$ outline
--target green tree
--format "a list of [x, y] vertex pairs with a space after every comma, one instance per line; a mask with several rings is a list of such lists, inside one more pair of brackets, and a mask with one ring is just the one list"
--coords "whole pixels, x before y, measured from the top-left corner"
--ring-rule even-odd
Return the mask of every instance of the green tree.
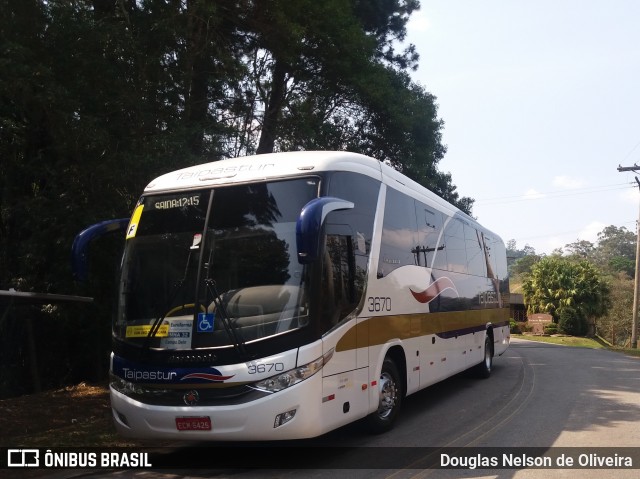
[[616, 346], [628, 346], [631, 338], [633, 318], [634, 280], [624, 273], [619, 273], [611, 278], [610, 305], [603, 316], [597, 320], [596, 329], [598, 334]]
[[248, 78], [240, 89], [247, 109], [236, 116], [236, 124], [242, 124], [241, 136], [229, 145], [234, 152], [267, 153], [275, 151], [323, 149], [346, 150], [367, 154], [390, 164], [414, 180], [471, 214], [473, 199], [459, 196], [449, 174], [438, 171], [437, 165], [446, 151], [441, 138], [442, 121], [438, 119], [435, 98], [422, 87], [411, 82], [407, 71], [417, 66], [418, 56], [412, 44], [398, 54], [394, 46], [405, 38], [407, 18], [420, 4], [416, 1], [401, 2], [384, 0], [343, 2], [336, 1], [320, 2], [305, 0], [298, 2], [279, 1], [256, 3], [247, 15], [246, 24], [253, 39], [244, 60]]
[[527, 244], [521, 249], [517, 249], [517, 244], [515, 239], [511, 239], [506, 243], [507, 253], [507, 258], [510, 276], [515, 276], [519, 277], [530, 272], [532, 265], [541, 259], [542, 256], [536, 254], [535, 250], [536, 249]]
[[595, 246], [592, 242], [585, 240], [576, 240], [575, 242], [571, 243], [565, 245], [564, 250], [566, 254], [575, 256], [579, 258], [591, 258], [595, 250]]
[[528, 274], [531, 272], [531, 268], [539, 261], [540, 261], [541, 257], [536, 255], [528, 255], [523, 257], [516, 260], [512, 265], [510, 269], [510, 273], [516, 276], [520, 276]]
[[515, 260], [527, 256], [536, 256], [535, 248], [527, 244], [521, 249], [517, 249], [517, 243], [515, 239], [512, 239], [506, 242], [507, 256], [511, 259]]
[[[599, 271], [592, 263], [586, 260], [573, 260], [569, 258], [553, 256], [543, 258], [533, 266], [523, 285], [524, 297], [529, 313], [551, 313], [556, 323], [562, 317], [569, 318], [573, 321], [583, 322], [587, 320], [593, 320], [605, 314], [609, 303], [610, 291], [608, 283], [604, 280]], [[579, 325], [574, 329], [579, 330], [586, 329], [586, 325]]]
[[578, 336], [584, 336], [587, 331], [587, 320], [578, 309], [570, 306], [565, 306], [560, 309], [558, 313], [558, 328], [560, 332], [571, 335]]
[[368, 64], [359, 69], [360, 77], [355, 80], [356, 91], [346, 90], [340, 94], [319, 84], [312, 94], [300, 98], [291, 102], [287, 115], [282, 119], [283, 131], [279, 143], [284, 150], [306, 149], [333, 149], [357, 152], [378, 158], [467, 212], [471, 212], [473, 199], [459, 196], [449, 174], [442, 173], [437, 168], [438, 163], [443, 157], [446, 149], [441, 142], [442, 121], [438, 119], [435, 99], [421, 87], [412, 83], [407, 75], [381, 65]]
[[319, 85], [333, 89], [345, 89], [353, 86], [354, 73], [371, 63], [390, 62], [402, 69], [414, 66], [417, 58], [412, 47], [402, 54], [396, 54], [393, 48], [394, 40], [404, 38], [406, 23], [410, 14], [419, 4], [415, 1], [404, 2], [386, 1], [362, 2], [356, 1], [348, 2], [333, 0], [321, 2], [310, 0], [296, 1], [275, 0], [268, 2], [254, 2], [247, 13], [246, 27], [253, 40], [254, 58], [260, 59], [253, 70], [256, 83], [256, 95], [262, 110], [258, 121], [262, 124], [256, 153], [268, 153], [276, 150], [282, 119], [286, 115], [292, 100], [303, 98], [314, 91]]
[[597, 247], [594, 252], [594, 260], [601, 268], [609, 270], [613, 273], [623, 272], [634, 278], [635, 271], [636, 235], [632, 232], [628, 231], [625, 227], [618, 227], [611, 225], [603, 229], [598, 235], [598, 242]]
[[[380, 158], [470, 213], [473, 199], [459, 196], [449, 174], [438, 170], [438, 163], [446, 151], [440, 134], [444, 124], [438, 117], [436, 98], [410, 80], [408, 72], [417, 66], [418, 57], [412, 44], [400, 50], [410, 15], [420, 6], [417, 0], [284, 1], [170, 0], [121, 1], [111, 0], [0, 0], [0, 219], [0, 289], [80, 294], [96, 298], [93, 306], [80, 312], [52, 307], [39, 312], [56, 324], [56, 342], [44, 327], [36, 331], [45, 347], [40, 354], [52, 381], [78, 379], [90, 365], [101, 362], [97, 375], [105, 372], [115, 274], [122, 237], [97, 242], [91, 246], [91, 282], [77, 285], [71, 275], [69, 251], [75, 235], [87, 226], [102, 220], [129, 216], [134, 205], [149, 180], [168, 171], [206, 161], [260, 152], [315, 148], [360, 151]], [[14, 346], [22, 355], [12, 363], [28, 369], [23, 343]], [[81, 335], [81, 346], [53, 348]], [[79, 324], [80, 317], [93, 318]]]
[[[216, 68], [206, 78], [205, 118], [194, 110], [197, 96], [192, 75], [183, 73], [200, 46], [186, 40], [190, 30], [199, 28], [187, 19], [195, 2], [140, 2], [41, 0], [0, 0], [0, 69], [0, 212], [0, 289], [89, 295], [95, 298], [94, 304], [83, 308], [44, 307], [33, 316], [48, 319], [34, 329], [33, 343], [38, 347], [38, 363], [44, 387], [54, 387], [61, 382], [103, 378], [108, 366], [109, 326], [117, 259], [122, 246], [122, 237], [92, 245], [92, 280], [87, 284], [75, 284], [71, 275], [70, 250], [75, 235], [87, 226], [101, 220], [128, 216], [137, 198], [149, 179], [163, 172], [213, 156], [224, 130], [213, 113], [239, 74], [227, 51], [231, 45], [237, 51], [235, 29], [225, 30], [220, 14], [210, 12], [216, 6], [211, 2], [196, 16], [211, 20], [207, 38], [211, 41], [214, 27], [217, 50], [210, 46], [205, 53]], [[2, 337], [16, 354], [10, 365], [30, 370], [26, 336], [12, 334], [21, 330], [18, 317], [9, 316]], [[21, 384], [8, 384], [6, 389], [19, 388]]]

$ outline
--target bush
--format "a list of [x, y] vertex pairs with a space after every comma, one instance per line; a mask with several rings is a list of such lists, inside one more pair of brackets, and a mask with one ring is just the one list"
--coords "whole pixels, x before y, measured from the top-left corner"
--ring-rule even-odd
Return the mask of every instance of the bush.
[[550, 323], [550, 324], [545, 325], [544, 330], [544, 334], [549, 335], [557, 334], [558, 330], [558, 325], [554, 323]]
[[583, 336], [587, 330], [587, 325], [586, 320], [578, 310], [570, 307], [565, 307], [560, 310], [558, 314], [558, 329], [563, 333], [575, 336]]
[[522, 331], [519, 323], [513, 319], [510, 319], [509, 323], [510, 325], [510, 332], [513, 334], [520, 334]]

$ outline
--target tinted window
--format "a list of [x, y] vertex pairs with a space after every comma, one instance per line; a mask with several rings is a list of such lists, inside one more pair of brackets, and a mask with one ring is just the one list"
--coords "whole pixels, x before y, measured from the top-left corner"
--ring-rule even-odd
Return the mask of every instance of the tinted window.
[[417, 239], [417, 227], [414, 200], [392, 188], [387, 188], [381, 247], [378, 269], [378, 276], [382, 278], [401, 266], [418, 264]]
[[443, 223], [442, 214], [434, 209], [416, 201], [416, 215], [418, 231], [417, 236], [418, 247], [417, 248], [417, 253], [418, 264], [427, 267], [441, 269], [446, 269], [447, 262], [444, 247]]
[[333, 212], [329, 218], [328, 222], [351, 225], [356, 256], [362, 259], [357, 261], [358, 265], [366, 269], [373, 231], [373, 223], [375, 216], [380, 185], [378, 181], [360, 174], [348, 172], [336, 172], [330, 177], [328, 195], [343, 199], [354, 203], [354, 209]]
[[350, 201], [354, 203], [354, 209], [335, 211], [328, 216], [325, 229], [326, 239], [322, 270], [323, 299], [322, 303], [323, 329], [328, 330], [355, 310], [360, 301], [366, 283], [367, 271], [380, 183], [373, 179], [359, 174], [348, 172], [335, 172], [329, 178], [328, 195]]
[[482, 239], [481, 232], [477, 230], [473, 227], [465, 224], [464, 226], [467, 262], [467, 270], [469, 274], [480, 276], [486, 276], [486, 264], [484, 248], [482, 244]]
[[494, 239], [490, 236], [486, 234], [483, 234], [483, 242], [485, 251], [485, 255], [487, 264], [487, 277], [492, 278], [497, 278], [496, 259], [494, 243]]
[[[242, 340], [251, 341], [306, 325], [309, 310], [304, 267], [297, 261], [296, 238], [296, 221], [303, 206], [318, 195], [318, 178], [292, 180], [220, 187], [213, 190], [151, 195], [143, 198], [132, 218], [138, 228], [127, 237], [123, 261], [119, 303], [119, 317], [114, 330], [120, 338], [132, 341], [147, 340], [144, 336], [131, 333], [127, 326], [139, 326], [144, 333], [158, 316], [174, 317], [178, 321], [193, 321], [194, 314], [215, 309], [214, 296], [224, 302]], [[185, 341], [177, 342], [167, 335], [155, 337], [154, 347], [174, 349], [230, 345], [230, 339], [221, 321], [215, 321], [211, 330], [190, 333]], [[217, 291], [213, 290], [205, 278], [214, 279]], [[205, 232], [205, 220], [208, 216], [209, 222]]]
[[464, 227], [463, 223], [458, 218], [452, 218], [445, 224], [445, 248], [447, 259], [447, 269], [454, 272], [467, 273], [467, 260]]
[[492, 243], [492, 255], [495, 259], [496, 268], [495, 272], [498, 279], [502, 280], [506, 279], [508, 275], [507, 270], [506, 249], [503, 242], [499, 239], [496, 238]]
[[356, 308], [362, 292], [363, 281], [356, 281], [354, 273], [355, 269], [352, 236], [349, 228], [345, 226], [343, 232], [340, 227], [331, 226], [327, 229], [327, 233], [323, 263], [323, 284], [324, 292], [322, 304], [323, 314], [328, 329], [338, 323]]

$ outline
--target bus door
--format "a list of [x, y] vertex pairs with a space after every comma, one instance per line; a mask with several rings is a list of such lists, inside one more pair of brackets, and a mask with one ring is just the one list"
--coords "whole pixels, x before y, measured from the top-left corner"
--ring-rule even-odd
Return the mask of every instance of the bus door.
[[350, 225], [331, 223], [327, 223], [325, 249], [322, 260], [323, 278], [323, 315], [328, 331], [323, 338], [325, 354], [334, 347], [335, 353], [323, 370], [325, 396], [323, 400], [336, 402], [329, 407], [336, 410], [330, 416], [340, 421], [340, 417], [364, 414], [368, 409], [367, 395], [362, 386], [368, 382], [368, 332], [357, 325], [357, 311], [360, 301], [363, 278], [358, 278], [355, 257], [362, 245], [357, 245], [357, 234]]

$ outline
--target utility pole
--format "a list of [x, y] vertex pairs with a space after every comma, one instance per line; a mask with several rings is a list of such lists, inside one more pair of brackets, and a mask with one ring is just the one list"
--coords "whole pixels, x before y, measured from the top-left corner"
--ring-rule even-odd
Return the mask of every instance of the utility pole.
[[[637, 338], [638, 312], [638, 304], [640, 293], [640, 284], [639, 280], [640, 270], [640, 210], [636, 230], [637, 238], [636, 253], [635, 272], [634, 285], [635, 283], [634, 294], [632, 324], [631, 348], [636, 348], [638, 343]], [[634, 163], [634, 167], [626, 167], [618, 166], [618, 172], [632, 171], [637, 173], [640, 167]], [[634, 178], [640, 189], [640, 181], [637, 176]]]

